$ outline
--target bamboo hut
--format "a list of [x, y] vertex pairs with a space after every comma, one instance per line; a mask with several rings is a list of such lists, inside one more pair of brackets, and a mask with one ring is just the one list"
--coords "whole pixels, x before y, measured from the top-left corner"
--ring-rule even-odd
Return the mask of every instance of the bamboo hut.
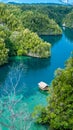
[[41, 82], [38, 83], [39, 88], [42, 90], [50, 90], [48, 88], [48, 84], [46, 84], [46, 83], [41, 81]]

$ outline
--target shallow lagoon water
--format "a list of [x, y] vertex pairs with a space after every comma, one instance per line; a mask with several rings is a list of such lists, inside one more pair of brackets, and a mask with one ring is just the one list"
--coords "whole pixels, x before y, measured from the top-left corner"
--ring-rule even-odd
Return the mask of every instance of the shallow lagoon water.
[[[46, 99], [48, 95], [48, 94], [39, 90], [38, 86], [38, 82], [43, 81], [49, 84], [50, 84], [52, 80], [54, 77], [54, 71], [58, 68], [64, 68], [64, 64], [66, 60], [70, 57], [71, 53], [73, 50], [73, 43], [72, 30], [66, 29], [64, 31], [62, 36], [41, 36], [42, 39], [46, 41], [51, 42], [52, 46], [51, 51], [51, 57], [47, 59], [43, 59], [28, 57], [12, 57], [9, 63], [9, 64], [6, 65], [2, 67], [0, 67], [0, 97], [3, 95], [7, 96], [7, 95], [4, 90], [5, 89], [9, 92], [7, 93], [13, 92], [13, 88], [12, 85], [14, 86], [16, 85], [16, 89], [15, 88], [16, 94], [17, 95], [22, 95], [23, 97], [22, 99], [23, 101], [26, 105], [28, 112], [29, 113], [31, 113], [34, 109], [35, 106], [40, 105], [47, 105], [47, 103]], [[30, 130], [46, 130], [48, 129], [44, 126], [38, 125], [33, 122], [29, 129]], [[4, 128], [1, 130], [9, 130], [5, 128]], [[18, 82], [17, 86], [16, 84], [17, 82], [18, 80]]]

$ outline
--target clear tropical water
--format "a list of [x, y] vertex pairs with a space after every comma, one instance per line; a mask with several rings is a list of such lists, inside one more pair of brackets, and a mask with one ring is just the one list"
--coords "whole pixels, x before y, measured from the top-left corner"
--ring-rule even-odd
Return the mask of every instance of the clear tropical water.
[[[44, 107], [47, 103], [46, 99], [48, 95], [47, 93], [43, 92], [38, 89], [38, 82], [43, 81], [49, 84], [50, 84], [52, 80], [54, 77], [54, 71], [58, 68], [64, 68], [64, 64], [66, 60], [70, 57], [71, 53], [73, 50], [73, 30], [65, 29], [62, 36], [41, 36], [42, 39], [46, 41], [51, 42], [52, 46], [51, 51], [51, 57], [47, 59], [41, 59], [29, 57], [16, 57], [11, 58], [10, 63], [2, 67], [0, 67], [0, 97], [1, 99], [2, 95], [6, 96], [11, 93], [11, 94], [15, 92], [17, 96], [22, 96], [22, 100], [21, 103], [25, 103], [24, 110], [27, 109], [27, 113], [29, 114], [33, 111], [35, 106], [40, 105], [44, 105]], [[32, 122], [31, 124], [26, 122], [28, 127], [29, 124], [29, 128], [29, 130], [46, 130], [48, 129], [44, 126], [38, 125], [33, 122], [35, 121], [30, 121]], [[5, 127], [6, 126], [2, 127], [2, 130], [9, 130]], [[13, 86], [15, 86], [15, 90], [14, 91]], [[20, 106], [21, 105], [17, 106], [20, 107]], [[27, 130], [26, 128], [25, 130]]]

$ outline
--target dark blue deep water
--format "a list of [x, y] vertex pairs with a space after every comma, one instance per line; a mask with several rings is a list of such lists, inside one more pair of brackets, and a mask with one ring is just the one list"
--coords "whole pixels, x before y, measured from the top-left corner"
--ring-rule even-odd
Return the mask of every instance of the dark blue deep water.
[[[7, 90], [8, 93], [14, 92], [13, 87], [14, 85], [15, 87], [15, 91], [16, 95], [22, 95], [23, 97], [22, 99], [25, 104], [26, 104], [28, 111], [28, 113], [31, 113], [33, 111], [34, 107], [41, 104], [41, 105], [45, 105], [47, 104], [46, 97], [47, 99], [47, 94], [43, 92], [41, 92], [38, 88], [38, 82], [43, 81], [49, 84], [50, 84], [52, 80], [54, 77], [54, 73], [57, 68], [64, 68], [64, 64], [66, 60], [70, 57], [71, 53], [73, 50], [73, 30], [69, 29], [65, 29], [62, 36], [41, 36], [42, 39], [46, 41], [51, 43], [51, 57], [47, 59], [41, 59], [29, 57], [12, 57], [10, 60], [9, 64], [6, 65], [2, 67], [0, 67], [0, 97], [3, 95], [7, 96], [7, 93], [3, 90]], [[37, 125], [33, 122], [32, 121], [32, 126], [31, 124], [29, 130], [46, 130], [47, 128], [43, 126]], [[4, 128], [1, 130], [9, 130], [5, 128]]]

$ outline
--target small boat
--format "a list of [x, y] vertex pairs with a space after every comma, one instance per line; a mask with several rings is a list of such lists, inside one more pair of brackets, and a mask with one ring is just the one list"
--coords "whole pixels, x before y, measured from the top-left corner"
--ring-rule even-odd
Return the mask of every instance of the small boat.
[[48, 86], [49, 85], [42, 81], [38, 83], [39, 88], [42, 90], [49, 90]]

